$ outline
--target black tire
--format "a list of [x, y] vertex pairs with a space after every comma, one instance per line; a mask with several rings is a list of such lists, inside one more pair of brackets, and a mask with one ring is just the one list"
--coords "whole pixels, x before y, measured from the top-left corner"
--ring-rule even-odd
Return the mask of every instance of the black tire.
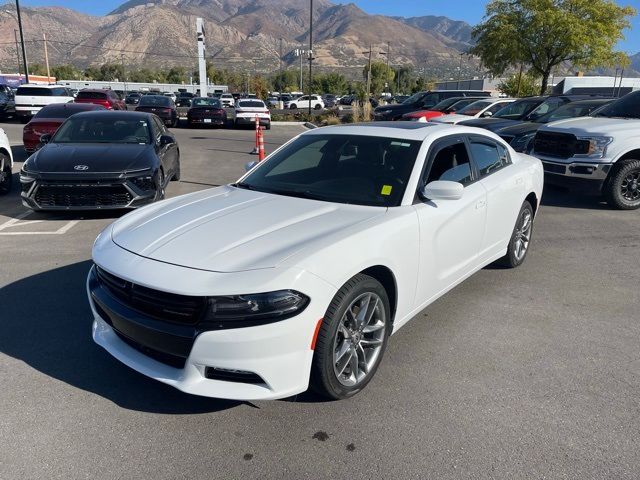
[[11, 189], [13, 178], [13, 176], [10, 164], [10, 159], [8, 155], [4, 153], [0, 153], [0, 195], [5, 195], [9, 193]]
[[172, 177], [171, 181], [179, 181], [181, 176], [181, 169], [180, 158], [178, 157], [175, 171]]
[[314, 110], [320, 110], [322, 108], [321, 105], [317, 104], [314, 106]]
[[622, 210], [632, 210], [640, 208], [640, 160], [632, 159], [626, 159], [616, 163], [611, 173], [604, 190], [604, 194], [607, 202], [611, 207]]
[[271, 128], [271, 124], [270, 122], [266, 124], [265, 128], [266, 130], [270, 130]]
[[23, 116], [18, 118], [20, 118], [20, 123], [23, 124], [27, 124], [32, 119], [29, 117], [25, 117]]
[[[529, 248], [533, 231], [534, 215], [533, 208], [529, 202], [525, 200], [519, 212], [508, 246], [506, 255], [496, 262], [500, 265], [509, 268], [516, 268], [525, 261]], [[528, 216], [529, 219], [528, 232], [523, 232], [523, 220]], [[526, 241], [523, 253], [518, 251], [518, 240]], [[526, 235], [526, 240], [524, 234]]]
[[291, 104], [290, 107], [290, 109], [297, 109], [297, 105], [295, 104]]
[[[352, 278], [337, 292], [327, 310], [317, 337], [312, 365], [310, 385], [313, 390], [320, 395], [330, 399], [342, 399], [350, 397], [362, 390], [374, 376], [383, 356], [391, 329], [391, 321], [390, 308], [388, 296], [384, 288], [376, 279], [364, 274], [358, 274]], [[373, 309], [380, 315], [384, 315], [384, 327], [379, 328], [380, 332], [375, 334], [382, 336], [376, 341], [380, 342], [372, 364], [363, 378], [351, 386], [344, 385], [339, 379], [334, 367], [334, 348], [339, 336], [338, 330], [344, 325], [346, 312], [353, 302], [367, 293], [376, 295], [379, 300], [378, 304], [383, 310]], [[360, 334], [358, 343], [364, 339], [364, 334]], [[357, 351], [354, 346], [353, 352]]]
[[162, 169], [160, 169], [158, 175], [158, 189], [157, 189], [155, 201], [159, 201], [164, 199], [166, 194], [165, 188], [166, 188], [165, 182], [165, 177], [164, 173]]

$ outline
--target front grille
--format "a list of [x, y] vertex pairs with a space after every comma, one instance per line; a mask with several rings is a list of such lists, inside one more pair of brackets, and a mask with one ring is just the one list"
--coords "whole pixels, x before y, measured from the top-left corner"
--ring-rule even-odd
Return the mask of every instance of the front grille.
[[160, 291], [134, 284], [113, 275], [98, 267], [97, 276], [100, 283], [104, 287], [125, 306], [156, 319], [186, 325], [195, 325], [204, 314], [207, 302], [205, 297], [179, 295]]
[[577, 154], [587, 153], [588, 147], [588, 141], [585, 149], [585, 142], [577, 139], [574, 134], [570, 134], [555, 132], [537, 132], [534, 142], [534, 149], [535, 153], [558, 158], [569, 158]]
[[183, 369], [186, 362], [186, 358], [168, 353], [159, 351], [141, 344], [127, 337], [114, 328], [114, 331], [118, 336], [122, 340], [127, 344], [136, 350], [159, 362], [163, 363], [174, 368]]
[[125, 207], [130, 203], [133, 197], [124, 185], [101, 186], [69, 185], [51, 185], [45, 184], [39, 186], [36, 193], [35, 198], [36, 203], [41, 207]]

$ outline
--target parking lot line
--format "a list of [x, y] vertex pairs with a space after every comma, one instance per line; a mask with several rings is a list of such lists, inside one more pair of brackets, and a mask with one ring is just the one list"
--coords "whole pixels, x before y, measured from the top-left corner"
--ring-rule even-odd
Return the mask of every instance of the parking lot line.
[[7, 232], [6, 229], [31, 225], [44, 222], [41, 220], [20, 221], [34, 213], [31, 211], [27, 211], [0, 225], [0, 236], [36, 235], [61, 235], [66, 233], [74, 226], [79, 223], [79, 220], [73, 220], [68, 222], [58, 229], [51, 231], [18, 232], [14, 231]]

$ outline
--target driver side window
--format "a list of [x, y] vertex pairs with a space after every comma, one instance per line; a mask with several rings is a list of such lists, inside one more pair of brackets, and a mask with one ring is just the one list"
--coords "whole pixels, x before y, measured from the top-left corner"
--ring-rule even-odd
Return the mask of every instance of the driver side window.
[[431, 155], [432, 160], [428, 175], [424, 185], [437, 180], [444, 180], [457, 182], [465, 186], [471, 183], [473, 179], [470, 161], [466, 146], [463, 140], [458, 140], [438, 147]]

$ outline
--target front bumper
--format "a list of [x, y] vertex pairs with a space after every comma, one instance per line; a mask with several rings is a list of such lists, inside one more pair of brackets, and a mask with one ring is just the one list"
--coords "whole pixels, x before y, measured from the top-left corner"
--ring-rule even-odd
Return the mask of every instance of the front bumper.
[[[260, 400], [284, 398], [303, 392], [308, 388], [313, 351], [311, 345], [317, 322], [323, 317], [326, 307], [335, 293], [332, 287], [310, 274], [297, 274], [295, 289], [315, 290], [311, 301], [305, 310], [296, 316], [270, 324], [251, 327], [204, 331], [187, 340], [170, 332], [176, 326], [165, 322], [139, 334], [142, 322], [136, 312], [126, 314], [126, 309], [115, 313], [109, 308], [107, 312], [101, 305], [92, 282], [93, 268], [87, 281], [87, 293], [94, 318], [93, 339], [121, 362], [143, 374], [187, 393], [210, 397], [240, 400]], [[193, 270], [139, 257], [112, 244], [100, 257], [108, 258], [123, 278], [128, 278], [129, 273], [144, 272], [146, 278], [166, 283], [167, 279], [189, 278], [188, 285], [195, 289], [201, 284], [235, 288], [260, 289], [255, 283], [268, 282], [273, 272], [254, 272], [226, 274]], [[212, 370], [253, 377], [256, 381], [245, 381], [241, 378], [225, 379], [213, 378], [207, 373]], [[165, 360], [164, 355], [182, 351], [188, 345], [186, 357], [180, 365]], [[264, 286], [261, 290], [271, 290], [272, 286]]]
[[542, 162], [545, 175], [545, 182], [549, 184], [565, 188], [587, 194], [596, 195], [601, 194], [605, 182], [611, 169], [612, 165], [608, 163], [576, 162], [567, 161], [567, 162], [552, 161], [545, 158], [539, 158]]

